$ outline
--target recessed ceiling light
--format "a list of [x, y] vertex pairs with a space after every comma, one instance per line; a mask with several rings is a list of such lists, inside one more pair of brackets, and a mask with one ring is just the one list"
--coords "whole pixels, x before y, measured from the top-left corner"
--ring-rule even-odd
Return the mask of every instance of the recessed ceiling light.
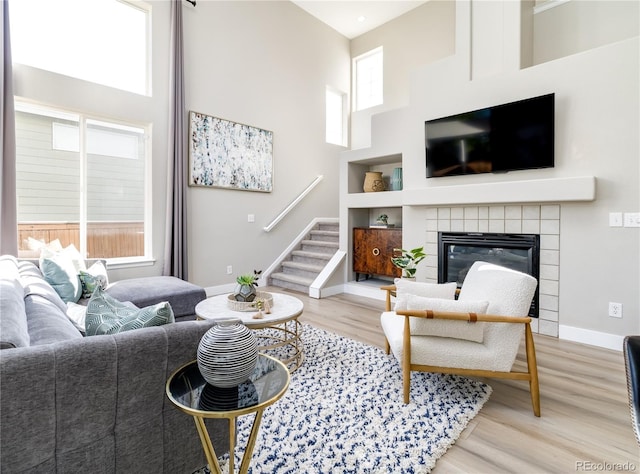
[[366, 19], [366, 17], [364, 16], [360, 16], [357, 18], [358, 22], [362, 22], [361, 23], [365, 21]]

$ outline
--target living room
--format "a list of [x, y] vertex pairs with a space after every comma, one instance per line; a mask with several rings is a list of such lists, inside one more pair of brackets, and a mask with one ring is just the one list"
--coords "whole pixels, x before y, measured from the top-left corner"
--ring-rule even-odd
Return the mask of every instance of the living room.
[[[540, 54], [524, 68], [520, 45], [523, 32], [514, 23], [521, 13], [512, 11], [510, 2], [430, 1], [377, 29], [350, 40], [290, 2], [198, 1], [196, 6], [183, 2], [186, 108], [274, 132], [273, 192], [259, 193], [204, 187], [187, 188], [189, 280], [213, 293], [226, 291], [236, 275], [267, 267], [314, 217], [341, 217], [341, 249], [349, 253], [348, 217], [343, 202], [344, 163], [353, 153], [374, 156], [403, 153], [404, 187], [412, 205], [392, 207], [402, 224], [404, 248], [430, 244], [425, 237], [433, 209], [473, 208], [473, 195], [482, 206], [549, 205], [557, 207], [559, 249], [550, 301], [556, 313], [545, 320], [556, 325], [536, 330], [542, 334], [620, 351], [623, 336], [640, 333], [640, 236], [637, 228], [610, 226], [610, 213], [639, 213], [640, 190], [637, 2], [582, 2], [573, 0], [537, 14], [533, 25], [547, 22], [531, 47]], [[151, 1], [151, 95], [132, 93], [21, 64], [14, 64], [14, 93], [19, 100], [152, 126], [148, 247], [143, 258], [110, 266], [112, 279], [160, 275], [163, 265], [167, 180], [169, 1]], [[554, 169], [444, 179], [442, 183], [424, 178], [424, 120], [543, 94], [556, 93], [556, 156]], [[325, 95], [327, 86], [350, 95], [352, 58], [382, 45], [386, 56], [384, 105], [351, 113], [349, 148], [327, 143], [325, 139]], [[319, 186], [270, 233], [263, 230], [319, 174], [324, 177]], [[428, 259], [418, 273], [418, 280], [433, 280], [433, 262]], [[608, 316], [608, 302], [623, 303], [622, 319]], [[437, 207], [428, 204], [434, 193], [448, 190], [461, 198], [442, 197]], [[346, 261], [340, 275], [343, 284], [353, 287], [353, 275]], [[580, 5], [597, 5], [583, 25]], [[385, 206], [370, 210], [373, 217]], [[576, 177], [579, 189], [571, 190]]]

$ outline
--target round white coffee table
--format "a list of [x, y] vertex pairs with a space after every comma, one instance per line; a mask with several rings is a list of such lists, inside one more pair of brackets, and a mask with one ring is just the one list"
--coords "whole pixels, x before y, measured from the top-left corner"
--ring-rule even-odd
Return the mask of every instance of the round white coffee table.
[[237, 311], [230, 308], [228, 302], [228, 294], [213, 296], [202, 301], [196, 305], [195, 312], [198, 318], [209, 320], [222, 319], [232, 317], [240, 319], [249, 328], [257, 331], [256, 335], [259, 340], [259, 350], [280, 359], [288, 368], [290, 372], [294, 372], [303, 362], [302, 326], [298, 320], [304, 309], [302, 301], [292, 296], [278, 293], [271, 293], [273, 297], [273, 303], [268, 313], [262, 311], [262, 319], [253, 318], [259, 310], [245, 311]]

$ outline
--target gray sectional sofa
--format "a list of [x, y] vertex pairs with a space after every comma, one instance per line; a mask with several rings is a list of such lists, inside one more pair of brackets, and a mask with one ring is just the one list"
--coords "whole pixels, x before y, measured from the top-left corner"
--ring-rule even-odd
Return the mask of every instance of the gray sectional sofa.
[[[192, 418], [177, 410], [165, 396], [165, 381], [174, 370], [194, 359], [200, 338], [212, 325], [206, 321], [186, 321], [114, 334], [83, 337], [65, 314], [66, 306], [33, 263], [4, 256], [0, 258], [0, 353], [0, 472], [13, 474], [27, 472], [50, 473], [61, 472], [80, 473], [190, 473], [207, 464]], [[225, 420], [207, 420], [217, 454], [228, 451], [228, 427]], [[144, 295], [143, 287], [134, 285], [139, 298], [146, 298], [159, 288], [152, 285]], [[175, 303], [180, 309], [181, 300]]]

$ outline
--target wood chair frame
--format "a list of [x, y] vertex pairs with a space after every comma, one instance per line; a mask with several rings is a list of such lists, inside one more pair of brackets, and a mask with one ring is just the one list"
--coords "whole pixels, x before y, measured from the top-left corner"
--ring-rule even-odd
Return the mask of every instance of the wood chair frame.
[[[412, 370], [416, 371], [451, 374], [475, 377], [483, 377], [522, 380], [528, 381], [534, 415], [540, 417], [540, 404], [539, 383], [534, 341], [530, 324], [531, 317], [516, 317], [497, 315], [425, 310], [398, 310], [395, 314], [405, 318], [403, 340], [403, 357], [401, 362], [403, 377], [403, 387], [404, 403], [409, 403], [410, 397], [410, 374]], [[416, 364], [411, 364], [411, 345], [410, 322], [411, 317], [465, 321], [472, 322], [482, 322], [516, 324], [525, 324], [525, 347], [527, 367], [527, 372], [513, 370], [506, 372], [476, 369], [453, 368]], [[387, 291], [386, 302], [386, 311], [391, 311], [391, 296], [396, 294], [394, 285], [380, 287]], [[385, 336], [385, 353], [390, 354], [390, 344]]]

